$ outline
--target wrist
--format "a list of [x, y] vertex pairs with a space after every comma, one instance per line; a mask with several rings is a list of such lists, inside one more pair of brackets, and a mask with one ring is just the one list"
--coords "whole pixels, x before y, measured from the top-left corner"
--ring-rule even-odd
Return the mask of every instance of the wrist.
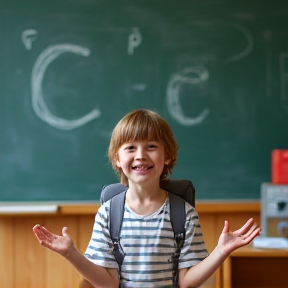
[[224, 261], [229, 255], [232, 251], [231, 252], [229, 251], [224, 247], [222, 246], [224, 245], [220, 245], [218, 244], [215, 248], [216, 251], [215, 251], [218, 255], [219, 258]]
[[66, 255], [63, 255], [67, 260], [72, 261], [73, 261], [73, 259], [77, 258], [80, 253], [76, 248], [74, 245], [73, 245], [68, 248], [65, 254]]

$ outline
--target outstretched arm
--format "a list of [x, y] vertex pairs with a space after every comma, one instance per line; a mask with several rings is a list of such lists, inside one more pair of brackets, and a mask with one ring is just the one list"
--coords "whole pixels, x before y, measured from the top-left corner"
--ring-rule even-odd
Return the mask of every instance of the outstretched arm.
[[57, 235], [49, 231], [45, 227], [38, 225], [33, 226], [33, 231], [41, 245], [61, 255], [67, 259], [81, 275], [85, 278], [94, 286], [98, 288], [103, 287], [111, 288], [115, 288], [119, 286], [118, 277], [118, 273], [117, 269], [108, 269], [97, 265], [91, 262], [76, 249], [72, 240], [68, 234], [68, 228], [64, 227], [62, 230], [62, 235]]
[[228, 221], [225, 221], [223, 229], [218, 241], [217, 245], [210, 255], [198, 264], [187, 269], [181, 269], [179, 272], [179, 283], [181, 288], [198, 287], [210, 277], [220, 266], [228, 256], [232, 252], [237, 249], [250, 243], [253, 239], [259, 235], [261, 230], [256, 224], [252, 218], [251, 218], [239, 229], [233, 232], [229, 231], [229, 225]]

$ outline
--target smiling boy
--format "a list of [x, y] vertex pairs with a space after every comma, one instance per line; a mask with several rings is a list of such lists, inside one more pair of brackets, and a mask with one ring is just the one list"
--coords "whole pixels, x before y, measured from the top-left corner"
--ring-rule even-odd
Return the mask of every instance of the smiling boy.
[[[113, 245], [109, 232], [109, 213], [110, 201], [105, 202], [99, 209], [96, 215], [91, 239], [84, 255], [77, 250], [67, 232], [67, 228], [63, 228], [63, 236], [58, 236], [39, 225], [34, 226], [33, 230], [40, 243], [44, 246], [64, 256], [78, 271], [81, 275], [95, 287], [109, 287], [136, 288], [173, 287], [173, 281], [174, 275], [172, 259], [176, 247], [173, 231], [170, 220], [170, 207], [167, 192], [163, 189], [168, 176], [176, 162], [178, 146], [168, 123], [156, 112], [145, 109], [139, 109], [129, 113], [120, 120], [113, 131], [108, 151], [108, 156], [121, 181], [127, 188], [123, 221], [120, 236], [120, 244], [125, 254], [124, 263], [119, 268], [113, 253]], [[233, 232], [229, 232], [229, 224], [226, 220], [217, 245], [208, 257], [197, 212], [189, 203], [185, 203], [186, 217], [186, 235], [179, 259], [179, 281], [178, 286], [182, 288], [198, 287], [210, 277], [232, 251], [251, 242], [254, 238], [260, 234], [260, 228], [255, 224], [253, 219], [249, 219], [243, 227]]]

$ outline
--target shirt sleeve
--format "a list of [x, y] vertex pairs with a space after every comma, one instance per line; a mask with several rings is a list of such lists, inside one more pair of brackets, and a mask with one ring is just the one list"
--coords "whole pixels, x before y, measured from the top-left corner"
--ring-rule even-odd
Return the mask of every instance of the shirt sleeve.
[[96, 215], [91, 238], [84, 254], [86, 258], [95, 264], [107, 268], [117, 268], [118, 270], [118, 265], [113, 254], [113, 247], [108, 226], [109, 213], [110, 201], [105, 202], [99, 209]]
[[199, 220], [199, 216], [194, 207], [193, 207], [188, 203], [186, 201], [186, 221], [185, 226], [186, 232], [184, 244], [181, 250], [179, 261], [179, 269], [192, 267], [193, 266], [200, 262], [208, 256], [208, 252], [206, 248]]

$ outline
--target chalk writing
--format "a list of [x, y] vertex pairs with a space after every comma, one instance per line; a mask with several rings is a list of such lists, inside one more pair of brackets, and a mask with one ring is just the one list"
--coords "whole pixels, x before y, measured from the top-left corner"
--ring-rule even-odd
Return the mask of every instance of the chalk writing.
[[[81, 126], [101, 116], [101, 111], [95, 108], [87, 114], [77, 119], [70, 120], [54, 115], [49, 109], [44, 100], [42, 85], [46, 70], [52, 62], [58, 58], [62, 53], [73, 53], [87, 58], [91, 52], [88, 48], [81, 46], [67, 43], [65, 44], [51, 45], [42, 52], [37, 59], [32, 71], [31, 80], [32, 105], [35, 112], [38, 117], [50, 125], [58, 129], [65, 130], [70, 130]], [[184, 126], [200, 125], [208, 116], [210, 112], [209, 108], [205, 107], [194, 117], [185, 114], [180, 101], [181, 87], [185, 84], [194, 85], [198, 85], [209, 80], [209, 70], [203, 65], [188, 67], [178, 72], [172, 74], [166, 88], [166, 104], [170, 115], [180, 124]], [[232, 62], [238, 61], [247, 56], [252, 52], [254, 44], [253, 38], [250, 32], [244, 26], [232, 23], [224, 23], [216, 23], [221, 26], [228, 26], [234, 29], [244, 37], [246, 44], [235, 53], [221, 60], [222, 64], [228, 64]], [[288, 79], [287, 64], [288, 54], [282, 53], [280, 56], [280, 75], [281, 79], [280, 96], [287, 113], [288, 110], [287, 98], [288, 92]], [[138, 27], [129, 28], [130, 33], [128, 37], [127, 51], [128, 55], [133, 55], [136, 48], [140, 46], [142, 42], [142, 36]], [[39, 33], [34, 29], [28, 29], [23, 32], [21, 37], [24, 45], [27, 50], [31, 50], [33, 42], [37, 39]], [[130, 87], [136, 91], [143, 91], [147, 89], [147, 83], [133, 83]], [[192, 24], [198, 26], [212, 27], [211, 23], [205, 22], [196, 22]], [[271, 38], [266, 35], [267, 41]]]
[[188, 67], [179, 72], [172, 75], [169, 82], [167, 87], [166, 100], [168, 110], [173, 118], [181, 124], [185, 126], [190, 126], [194, 125], [199, 124], [207, 117], [210, 111], [206, 107], [196, 118], [187, 117], [182, 110], [179, 98], [180, 96], [180, 89], [182, 84], [187, 83], [192, 85], [196, 85], [205, 81], [209, 80], [209, 73], [207, 69], [203, 67], [199, 66], [195, 66], [193, 67]]
[[253, 49], [254, 43], [253, 38], [251, 34], [246, 28], [241, 25], [240, 25], [229, 23], [229, 26], [235, 27], [238, 30], [243, 34], [247, 42], [245, 49], [238, 53], [225, 59], [223, 61], [225, 64], [239, 60], [245, 57], [251, 53]]
[[78, 119], [72, 120], [67, 120], [56, 116], [52, 114], [45, 103], [42, 90], [42, 83], [47, 67], [60, 55], [64, 53], [72, 53], [80, 55], [86, 57], [90, 55], [90, 50], [82, 46], [75, 45], [71, 44], [60, 44], [50, 46], [43, 51], [37, 59], [32, 71], [31, 81], [32, 101], [32, 105], [35, 112], [38, 117], [52, 126], [59, 129], [66, 130], [70, 130], [79, 127], [96, 118], [100, 117], [101, 111], [97, 109], [92, 110], [91, 112], [82, 117]]
[[34, 29], [28, 29], [24, 31], [23, 30], [21, 38], [24, 45], [27, 50], [31, 50], [32, 48], [32, 42], [36, 40], [38, 36], [37, 34], [38, 34], [36, 30]]
[[142, 41], [142, 37], [138, 28], [132, 28], [132, 31], [130, 35], [129, 33], [128, 40], [128, 55], [132, 55], [134, 52], [134, 48], [138, 47], [141, 43]]

